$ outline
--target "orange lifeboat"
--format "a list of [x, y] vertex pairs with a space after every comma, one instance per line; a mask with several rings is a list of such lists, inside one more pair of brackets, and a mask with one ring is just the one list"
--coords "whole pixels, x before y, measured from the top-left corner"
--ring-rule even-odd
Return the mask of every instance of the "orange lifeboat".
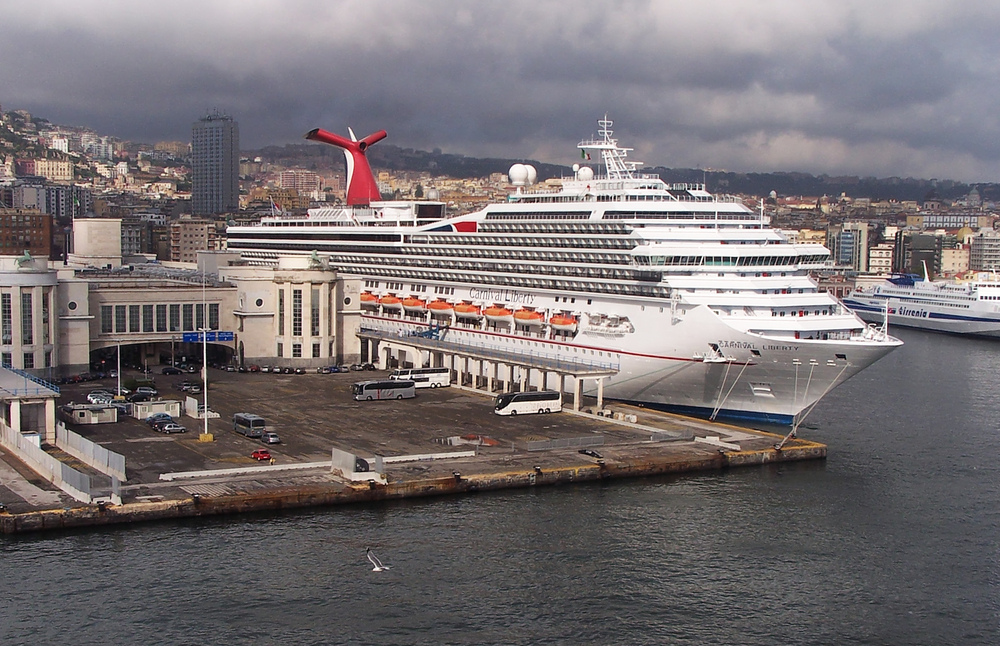
[[573, 332], [577, 329], [578, 321], [576, 317], [568, 315], [555, 315], [550, 318], [549, 323], [552, 328], [559, 331], [569, 332]]
[[373, 309], [377, 309], [379, 301], [378, 297], [371, 293], [366, 291], [360, 294], [360, 298], [361, 306]]
[[500, 305], [494, 305], [484, 309], [483, 313], [489, 322], [496, 323], [501, 323], [510, 324], [514, 319], [514, 313], [509, 309]]
[[397, 310], [401, 309], [402, 305], [401, 299], [391, 294], [383, 296], [379, 300], [379, 301], [383, 308]]
[[480, 307], [469, 303], [460, 303], [455, 306], [454, 309], [457, 318], [474, 319], [480, 319], [482, 315]]
[[407, 312], [414, 313], [422, 313], [426, 311], [426, 301], [417, 297], [412, 296], [402, 300], [402, 306]]
[[432, 315], [437, 316], [451, 316], [455, 311], [455, 306], [448, 302], [440, 299], [427, 303], [427, 309], [431, 311]]
[[541, 326], [545, 321], [543, 313], [534, 310], [524, 309], [520, 309], [513, 314], [513, 317], [516, 323], [523, 326]]

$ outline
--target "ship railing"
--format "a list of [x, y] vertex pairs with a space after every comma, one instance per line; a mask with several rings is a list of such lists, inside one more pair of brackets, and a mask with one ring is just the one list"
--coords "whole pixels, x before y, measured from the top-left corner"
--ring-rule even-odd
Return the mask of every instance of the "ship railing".
[[495, 344], [477, 343], [463, 343], [420, 336], [420, 332], [404, 332], [391, 323], [382, 326], [370, 321], [363, 324], [358, 332], [372, 336], [376, 336], [387, 341], [398, 340], [416, 344], [423, 348], [475, 355], [480, 358], [497, 360], [499, 362], [519, 362], [556, 371], [563, 370], [574, 372], [617, 373], [620, 369], [620, 362], [585, 359], [569, 359], [557, 353], [541, 352], [533, 350], [523, 351]]

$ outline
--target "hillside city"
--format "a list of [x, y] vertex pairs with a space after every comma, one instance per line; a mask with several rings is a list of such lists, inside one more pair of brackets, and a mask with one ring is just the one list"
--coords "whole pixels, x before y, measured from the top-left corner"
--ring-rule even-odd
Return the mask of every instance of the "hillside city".
[[[56, 125], [22, 110], [4, 111], [0, 108], [0, 254], [64, 259], [71, 253], [73, 221], [80, 218], [120, 218], [123, 256], [152, 261], [194, 262], [198, 250], [226, 250], [226, 225], [232, 222], [251, 222], [279, 212], [298, 214], [317, 206], [345, 200], [345, 168], [341, 152], [314, 144], [270, 148], [251, 155], [239, 152], [238, 185], [230, 204], [207, 206], [192, 197], [192, 142], [172, 141], [142, 144], [122, 140], [81, 127]], [[751, 209], [763, 209], [773, 225], [793, 240], [822, 243], [830, 249], [836, 266], [819, 277], [822, 286], [842, 297], [856, 284], [859, 274], [930, 273], [932, 277], [960, 276], [976, 271], [995, 271], [1000, 263], [1000, 235], [994, 231], [998, 205], [973, 186], [963, 195], [947, 199], [932, 190], [920, 199], [880, 199], [862, 195], [786, 195], [777, 193], [736, 195]], [[462, 177], [409, 168], [406, 159], [428, 154], [382, 146], [380, 153], [369, 156], [385, 199], [435, 199], [446, 203], [449, 214], [457, 215], [506, 198], [512, 187], [505, 172], [509, 161], [465, 160], [464, 173], [492, 166], [497, 169], [479, 177]], [[701, 172], [710, 190], [732, 192], [731, 174]], [[560, 186], [559, 167], [541, 164], [539, 174], [549, 189]], [[201, 119], [202, 124], [231, 123], [238, 147], [238, 125], [227, 116], [215, 114]], [[652, 169], [669, 182], [668, 169]], [[412, 163], [416, 167], [436, 164]]]

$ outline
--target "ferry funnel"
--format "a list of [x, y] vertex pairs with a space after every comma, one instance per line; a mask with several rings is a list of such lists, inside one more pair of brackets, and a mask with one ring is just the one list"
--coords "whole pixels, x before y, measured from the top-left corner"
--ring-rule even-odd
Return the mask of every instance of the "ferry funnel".
[[361, 205], [366, 205], [373, 201], [381, 200], [381, 195], [378, 189], [377, 183], [365, 155], [365, 151], [372, 145], [385, 138], [387, 134], [384, 129], [371, 134], [359, 140], [354, 140], [352, 130], [352, 138], [348, 139], [327, 131], [317, 128], [305, 134], [305, 138], [309, 140], [318, 141], [336, 146], [344, 150], [347, 164], [347, 202], [348, 206]]

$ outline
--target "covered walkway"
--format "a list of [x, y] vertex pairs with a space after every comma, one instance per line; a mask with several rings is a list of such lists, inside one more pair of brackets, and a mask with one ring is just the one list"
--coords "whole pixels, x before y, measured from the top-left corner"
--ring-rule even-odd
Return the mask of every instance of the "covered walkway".
[[603, 407], [604, 379], [619, 373], [619, 365], [611, 362], [569, 358], [553, 353], [526, 352], [497, 345], [470, 344], [446, 340], [448, 327], [432, 327], [423, 332], [402, 334], [398, 331], [362, 327], [359, 331], [362, 359], [389, 368], [394, 359], [401, 366], [408, 363], [415, 367], [429, 366], [450, 368], [455, 382], [491, 393], [528, 391], [534, 382], [538, 389], [568, 392], [566, 380], [570, 377], [573, 396], [573, 410], [581, 410], [582, 383], [586, 379], [595, 379], [597, 387], [597, 403], [599, 408]]

